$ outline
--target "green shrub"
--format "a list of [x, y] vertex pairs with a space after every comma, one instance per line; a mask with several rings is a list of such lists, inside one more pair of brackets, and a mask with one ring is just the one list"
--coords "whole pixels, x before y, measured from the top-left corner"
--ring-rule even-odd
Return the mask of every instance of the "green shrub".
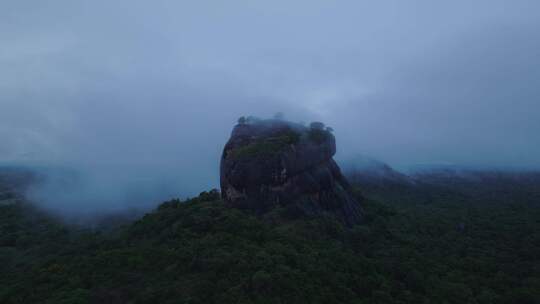
[[278, 152], [291, 145], [298, 143], [300, 139], [300, 134], [290, 129], [275, 136], [257, 140], [253, 142], [243, 146], [237, 148], [231, 151], [232, 157], [237, 158], [251, 157], [258, 156], [266, 156], [274, 154]]

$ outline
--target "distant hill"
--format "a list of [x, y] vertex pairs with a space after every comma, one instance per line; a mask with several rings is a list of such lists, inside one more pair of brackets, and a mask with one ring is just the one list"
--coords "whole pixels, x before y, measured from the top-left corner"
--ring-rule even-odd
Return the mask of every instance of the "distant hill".
[[370, 198], [392, 203], [401, 204], [430, 203], [443, 201], [450, 197], [454, 200], [458, 199], [485, 204], [517, 202], [524, 204], [533, 204], [540, 206], [540, 171], [524, 171], [464, 168], [456, 166], [427, 166], [417, 167], [408, 174], [400, 173], [384, 162], [364, 157], [359, 157], [344, 163], [344, 173], [352, 184]]
[[407, 185], [414, 184], [414, 179], [402, 173], [395, 170], [387, 164], [381, 161], [371, 158], [363, 156], [358, 156], [342, 163], [343, 171], [351, 183], [366, 184], [374, 185], [377, 184], [381, 185], [386, 184], [405, 184]]
[[431, 189], [431, 191], [450, 192], [466, 197], [469, 201], [475, 201], [478, 203], [516, 203], [540, 206], [540, 172], [534, 171], [512, 171], [490, 170], [456, 169], [432, 169], [434, 170], [423, 171], [415, 173], [412, 177], [423, 189]]

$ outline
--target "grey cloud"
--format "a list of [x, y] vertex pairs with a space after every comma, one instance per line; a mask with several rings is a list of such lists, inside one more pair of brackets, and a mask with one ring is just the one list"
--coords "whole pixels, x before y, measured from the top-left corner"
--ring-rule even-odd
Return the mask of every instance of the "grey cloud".
[[0, 161], [75, 168], [82, 183], [63, 195], [50, 196], [60, 187], [53, 181], [32, 196], [60, 209], [78, 210], [81, 205], [101, 208], [130, 205], [133, 196], [126, 195], [138, 182], [148, 185], [142, 198], [154, 202], [169, 196], [188, 196], [217, 185], [219, 156], [236, 118], [242, 115], [270, 116], [279, 110], [295, 121], [322, 120], [335, 128], [340, 158], [344, 159], [358, 153], [368, 154], [402, 168], [421, 162], [443, 162], [466, 165], [519, 166], [539, 167], [540, 67], [540, 4], [536, 1], [481, 1], [276, 1], [268, 2], [230, 1], [219, 3], [207, 1], [111, 1], [37, 3], [28, 1], [3, 1], [0, 5], [0, 137]]

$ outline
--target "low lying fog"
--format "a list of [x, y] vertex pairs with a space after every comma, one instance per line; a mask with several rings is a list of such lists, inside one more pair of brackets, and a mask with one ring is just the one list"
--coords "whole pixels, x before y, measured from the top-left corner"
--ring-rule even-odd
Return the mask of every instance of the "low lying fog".
[[0, 3], [0, 160], [3, 164], [47, 167], [48, 181], [32, 188], [28, 197], [44, 206], [67, 214], [88, 213], [129, 208], [148, 208], [167, 198], [192, 196], [218, 185], [220, 152], [237, 118], [244, 115], [268, 117], [279, 111], [292, 121], [323, 121], [334, 128], [338, 146], [338, 159], [348, 159], [358, 154], [369, 155], [402, 169], [422, 163], [540, 168], [540, 1], [512, 1], [492, 0], [436, 2], [432, 1], [271, 1], [266, 3], [243, 1], [58, 1], [47, 3], [7, 0]]

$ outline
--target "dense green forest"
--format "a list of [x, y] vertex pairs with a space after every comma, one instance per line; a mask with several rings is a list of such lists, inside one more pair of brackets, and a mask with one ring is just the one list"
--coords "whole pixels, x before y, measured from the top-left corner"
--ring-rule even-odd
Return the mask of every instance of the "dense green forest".
[[433, 176], [424, 178], [435, 182], [413, 186], [377, 185], [357, 186], [356, 196], [363, 197], [364, 223], [348, 229], [330, 216], [307, 219], [288, 219], [285, 211], [278, 210], [260, 219], [242, 211], [225, 207], [216, 191], [204, 192], [198, 197], [184, 201], [174, 200], [165, 203], [136, 221], [123, 223], [114, 228], [100, 229], [70, 226], [23, 201], [14, 202], [13, 196], [5, 193], [0, 208], [0, 303], [460, 303], [540, 303], [540, 202], [536, 201], [540, 183], [527, 183], [527, 196], [517, 183], [500, 195], [493, 195], [500, 187], [484, 179], [479, 181], [483, 187], [460, 180], [441, 180]]

